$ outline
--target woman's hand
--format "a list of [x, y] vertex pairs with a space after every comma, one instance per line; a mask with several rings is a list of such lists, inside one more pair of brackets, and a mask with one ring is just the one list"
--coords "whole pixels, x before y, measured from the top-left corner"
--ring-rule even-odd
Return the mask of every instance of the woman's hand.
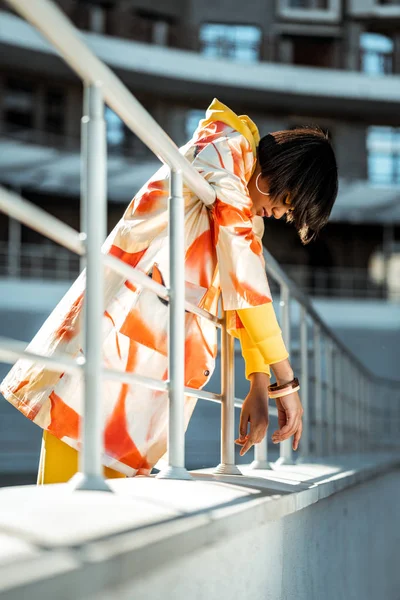
[[[234, 442], [242, 446], [240, 454], [242, 457], [254, 444], [259, 443], [263, 440], [266, 434], [269, 422], [268, 411], [268, 386], [270, 382], [269, 376], [264, 373], [254, 373], [250, 375], [251, 385], [249, 393], [243, 403], [241, 411], [239, 433], [239, 438]], [[250, 432], [247, 431], [250, 424]]]
[[298, 392], [295, 392], [284, 397], [275, 399], [278, 411], [278, 420], [279, 430], [276, 430], [272, 435], [272, 441], [275, 443], [279, 443], [289, 438], [293, 435], [294, 437], [292, 446], [293, 450], [297, 450], [302, 433], [302, 420], [303, 410]]

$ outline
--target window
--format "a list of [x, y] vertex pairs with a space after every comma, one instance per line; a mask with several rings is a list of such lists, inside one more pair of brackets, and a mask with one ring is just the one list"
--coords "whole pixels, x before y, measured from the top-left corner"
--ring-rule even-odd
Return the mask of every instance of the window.
[[277, 13], [279, 17], [293, 21], [304, 21], [309, 20], [314, 23], [322, 22], [340, 23], [342, 16], [342, 0], [277, 0]]
[[289, 7], [297, 9], [297, 8], [304, 9], [321, 9], [325, 10], [329, 9], [329, 0], [289, 0]]
[[361, 70], [365, 73], [373, 75], [385, 74], [389, 74], [393, 72], [393, 40], [382, 34], [366, 32], [362, 34], [360, 39], [361, 53]]
[[368, 176], [371, 182], [377, 184], [400, 184], [400, 128], [396, 128], [383, 126], [370, 126], [367, 131]]
[[246, 62], [254, 62], [259, 60], [261, 37], [261, 29], [255, 26], [237, 25], [232, 25], [205, 23], [200, 28], [200, 35], [201, 51], [205, 56], [213, 58], [225, 58], [237, 61]]
[[185, 132], [186, 140], [190, 140], [192, 136], [198, 125], [200, 120], [205, 118], [205, 111], [197, 109], [193, 109], [188, 111], [186, 118]]
[[115, 112], [110, 108], [106, 106], [105, 113], [105, 117], [107, 132], [107, 139], [108, 145], [114, 147], [122, 145], [125, 139], [125, 127], [123, 122]]
[[308, 66], [313, 66], [317, 67], [330, 68], [334, 67], [334, 40], [316, 37], [306, 36], [292, 36], [293, 48], [293, 56], [292, 60], [293, 64]]
[[21, 78], [7, 77], [5, 84], [5, 93], [3, 103], [5, 122], [10, 125], [15, 129], [29, 129], [33, 128], [34, 122], [34, 98], [35, 90], [33, 84], [25, 81]]
[[168, 46], [171, 32], [174, 28], [175, 24], [173, 19], [166, 15], [150, 12], [152, 11], [137, 10], [134, 15], [132, 36], [133, 35], [134, 39], [147, 43], [164, 46]]

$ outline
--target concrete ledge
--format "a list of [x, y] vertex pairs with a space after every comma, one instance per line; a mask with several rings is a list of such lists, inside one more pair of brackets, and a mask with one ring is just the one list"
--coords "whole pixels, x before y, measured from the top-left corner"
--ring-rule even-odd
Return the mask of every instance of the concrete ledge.
[[255, 471], [241, 467], [244, 476], [215, 476], [211, 470], [193, 471], [194, 481], [176, 481], [142, 477], [109, 481], [116, 493], [73, 492], [67, 484], [40, 487], [29, 486], [0, 489], [0, 540], [2, 548], [0, 554], [0, 598], [25, 598], [24, 588], [29, 588], [30, 599], [53, 597], [55, 584], [65, 591], [56, 598], [79, 598], [98, 594], [117, 580], [119, 585], [136, 577], [142, 577], [156, 565], [161, 568], [174, 561], [236, 535], [250, 531], [299, 511], [340, 491], [400, 467], [400, 455], [381, 454], [368, 456], [339, 457], [314, 463], [283, 465], [268, 471]]

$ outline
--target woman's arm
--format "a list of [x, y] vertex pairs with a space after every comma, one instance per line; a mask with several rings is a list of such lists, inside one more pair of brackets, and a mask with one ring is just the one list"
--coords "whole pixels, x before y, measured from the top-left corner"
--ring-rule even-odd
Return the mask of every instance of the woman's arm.
[[[249, 340], [243, 354], [258, 356], [259, 365], [263, 359], [265, 364], [269, 364], [279, 384], [287, 383], [293, 379], [293, 371], [288, 359], [288, 355], [275, 314], [272, 303], [236, 311], [244, 327]], [[252, 372], [251, 365], [246, 363], [246, 375], [251, 382], [250, 391], [243, 404], [240, 425], [240, 436], [237, 443], [242, 445], [241, 456], [254, 444], [261, 441], [265, 435], [269, 417], [264, 415], [268, 410], [268, 386], [270, 382], [268, 373], [257, 369]], [[298, 393], [294, 393], [281, 399], [276, 399], [279, 429], [272, 434], [273, 443], [277, 443], [294, 435], [293, 450], [297, 449], [302, 430], [301, 418], [303, 411]], [[247, 429], [250, 421], [250, 432], [247, 436]], [[243, 330], [239, 330], [240, 335], [244, 338]]]

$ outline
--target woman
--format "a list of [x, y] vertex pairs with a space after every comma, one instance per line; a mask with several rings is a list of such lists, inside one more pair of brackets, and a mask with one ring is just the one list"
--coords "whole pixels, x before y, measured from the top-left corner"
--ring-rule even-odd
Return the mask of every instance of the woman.
[[[215, 189], [216, 201], [207, 207], [185, 187], [185, 264], [186, 298], [213, 314], [217, 314], [219, 295], [226, 311], [229, 332], [240, 339], [251, 389], [242, 409], [238, 444], [242, 445], [241, 454], [264, 438], [268, 424], [268, 389], [271, 366], [279, 385], [292, 384], [293, 373], [274, 312], [262, 255], [263, 217], [285, 218], [294, 223], [304, 244], [309, 242], [327, 221], [337, 193], [337, 167], [332, 147], [320, 128], [310, 128], [276, 132], [260, 139], [257, 127], [247, 116], [238, 116], [215, 98], [192, 138], [180, 151]], [[5, 397], [29, 418], [45, 430], [38, 482], [47, 483], [67, 480], [77, 471], [82, 391], [82, 380], [79, 376], [51, 372], [38, 363], [20, 359], [2, 383], [1, 390]], [[167, 305], [154, 294], [106, 269], [103, 355], [105, 366], [161, 379], [167, 379]], [[104, 381], [104, 463], [106, 476], [117, 477], [148, 473], [166, 451], [167, 427], [167, 393], [110, 381]], [[140, 190], [104, 244], [103, 250], [140, 269], [159, 282], [169, 286], [167, 222], [168, 170], [163, 166]], [[83, 272], [53, 312], [29, 346], [30, 350], [49, 355], [56, 351], [78, 356], [82, 351], [81, 311], [86, 276]], [[185, 385], [195, 388], [203, 388], [212, 374], [217, 350], [215, 327], [206, 320], [186, 312]], [[290, 388], [288, 395], [277, 399], [279, 428], [271, 438], [278, 443], [293, 436], [293, 449], [297, 450], [302, 430], [302, 408], [298, 393]], [[193, 398], [185, 397], [185, 421], [187, 425], [196, 402]]]

